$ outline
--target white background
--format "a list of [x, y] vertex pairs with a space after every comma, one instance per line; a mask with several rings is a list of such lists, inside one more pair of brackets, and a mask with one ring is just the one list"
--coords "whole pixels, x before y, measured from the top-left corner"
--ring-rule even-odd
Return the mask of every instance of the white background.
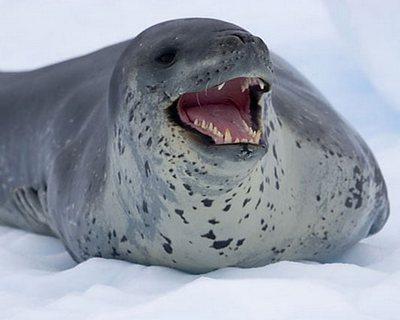
[[387, 182], [392, 206], [392, 214], [384, 230], [374, 237], [364, 240], [333, 264], [319, 264], [307, 262], [281, 262], [261, 268], [244, 270], [232, 268], [195, 276], [160, 267], [145, 267], [120, 261], [93, 259], [78, 265], [73, 262], [58, 240], [0, 226], [0, 319], [232, 319], [400, 319], [400, 240], [399, 235], [400, 149], [400, 21], [400, 2], [394, 0], [376, 1], [349, 0], [335, 1], [310, 0], [240, 1], [204, 0], [200, 1], [154, 0], [128, 1], [56, 1], [2, 0], [0, 4], [0, 71], [32, 69], [80, 55], [132, 37], [155, 23], [181, 17], [213, 17], [232, 22], [262, 37], [270, 49], [283, 56], [299, 69], [318, 87], [341, 114], [362, 134], [376, 154]]

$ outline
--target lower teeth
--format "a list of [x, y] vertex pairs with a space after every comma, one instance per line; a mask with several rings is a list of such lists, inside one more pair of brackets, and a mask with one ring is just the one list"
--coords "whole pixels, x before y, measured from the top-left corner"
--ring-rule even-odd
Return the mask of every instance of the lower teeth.
[[204, 129], [205, 129], [215, 136], [215, 137], [222, 138], [222, 143], [228, 144], [233, 142], [234, 143], [250, 143], [259, 144], [261, 133], [259, 130], [253, 131], [251, 127], [244, 121], [243, 122], [245, 131], [251, 136], [248, 138], [237, 138], [233, 139], [230, 132], [228, 128], [223, 132], [226, 134], [223, 134], [218, 130], [216, 126], [211, 123], [212, 122], [208, 123], [204, 120], [199, 120], [197, 119], [193, 121], [195, 125]]

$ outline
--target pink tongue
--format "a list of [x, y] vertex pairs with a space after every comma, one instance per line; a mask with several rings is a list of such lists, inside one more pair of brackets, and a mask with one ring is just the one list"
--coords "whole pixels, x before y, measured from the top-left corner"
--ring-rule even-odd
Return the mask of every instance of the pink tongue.
[[236, 138], [243, 139], [248, 139], [249, 137], [248, 133], [244, 130], [243, 119], [240, 112], [235, 106], [221, 104], [219, 105], [195, 106], [187, 108], [186, 112], [192, 124], [196, 119], [200, 121], [204, 120], [208, 123], [212, 122], [214, 127], [216, 126], [219, 131], [224, 134], [226, 127], [230, 130], [231, 135], [235, 140]]

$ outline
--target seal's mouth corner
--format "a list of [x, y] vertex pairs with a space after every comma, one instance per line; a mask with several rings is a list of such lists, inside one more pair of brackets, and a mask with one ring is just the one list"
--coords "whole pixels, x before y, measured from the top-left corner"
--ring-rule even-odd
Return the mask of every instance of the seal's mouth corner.
[[199, 92], [192, 92], [186, 93], [180, 96], [171, 107], [171, 113], [178, 124], [202, 137], [211, 144], [222, 145], [243, 143], [247, 144], [260, 145], [262, 142], [262, 128], [261, 119], [262, 111], [259, 102], [261, 95], [265, 92], [269, 91], [270, 85], [260, 78], [250, 77], [238, 77], [222, 83], [218, 85]]

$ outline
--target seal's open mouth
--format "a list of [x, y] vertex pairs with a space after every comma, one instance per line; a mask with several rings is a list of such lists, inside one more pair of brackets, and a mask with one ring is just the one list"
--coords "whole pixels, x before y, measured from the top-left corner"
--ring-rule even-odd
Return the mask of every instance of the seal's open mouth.
[[206, 137], [211, 138], [211, 142], [218, 144], [228, 144], [241, 143], [260, 144], [260, 139], [262, 135], [261, 127], [261, 108], [258, 103], [262, 93], [269, 90], [269, 85], [259, 78], [247, 77], [240, 77], [224, 82], [219, 85], [200, 92], [185, 93], [175, 102], [176, 111], [180, 124], [185, 126]]

